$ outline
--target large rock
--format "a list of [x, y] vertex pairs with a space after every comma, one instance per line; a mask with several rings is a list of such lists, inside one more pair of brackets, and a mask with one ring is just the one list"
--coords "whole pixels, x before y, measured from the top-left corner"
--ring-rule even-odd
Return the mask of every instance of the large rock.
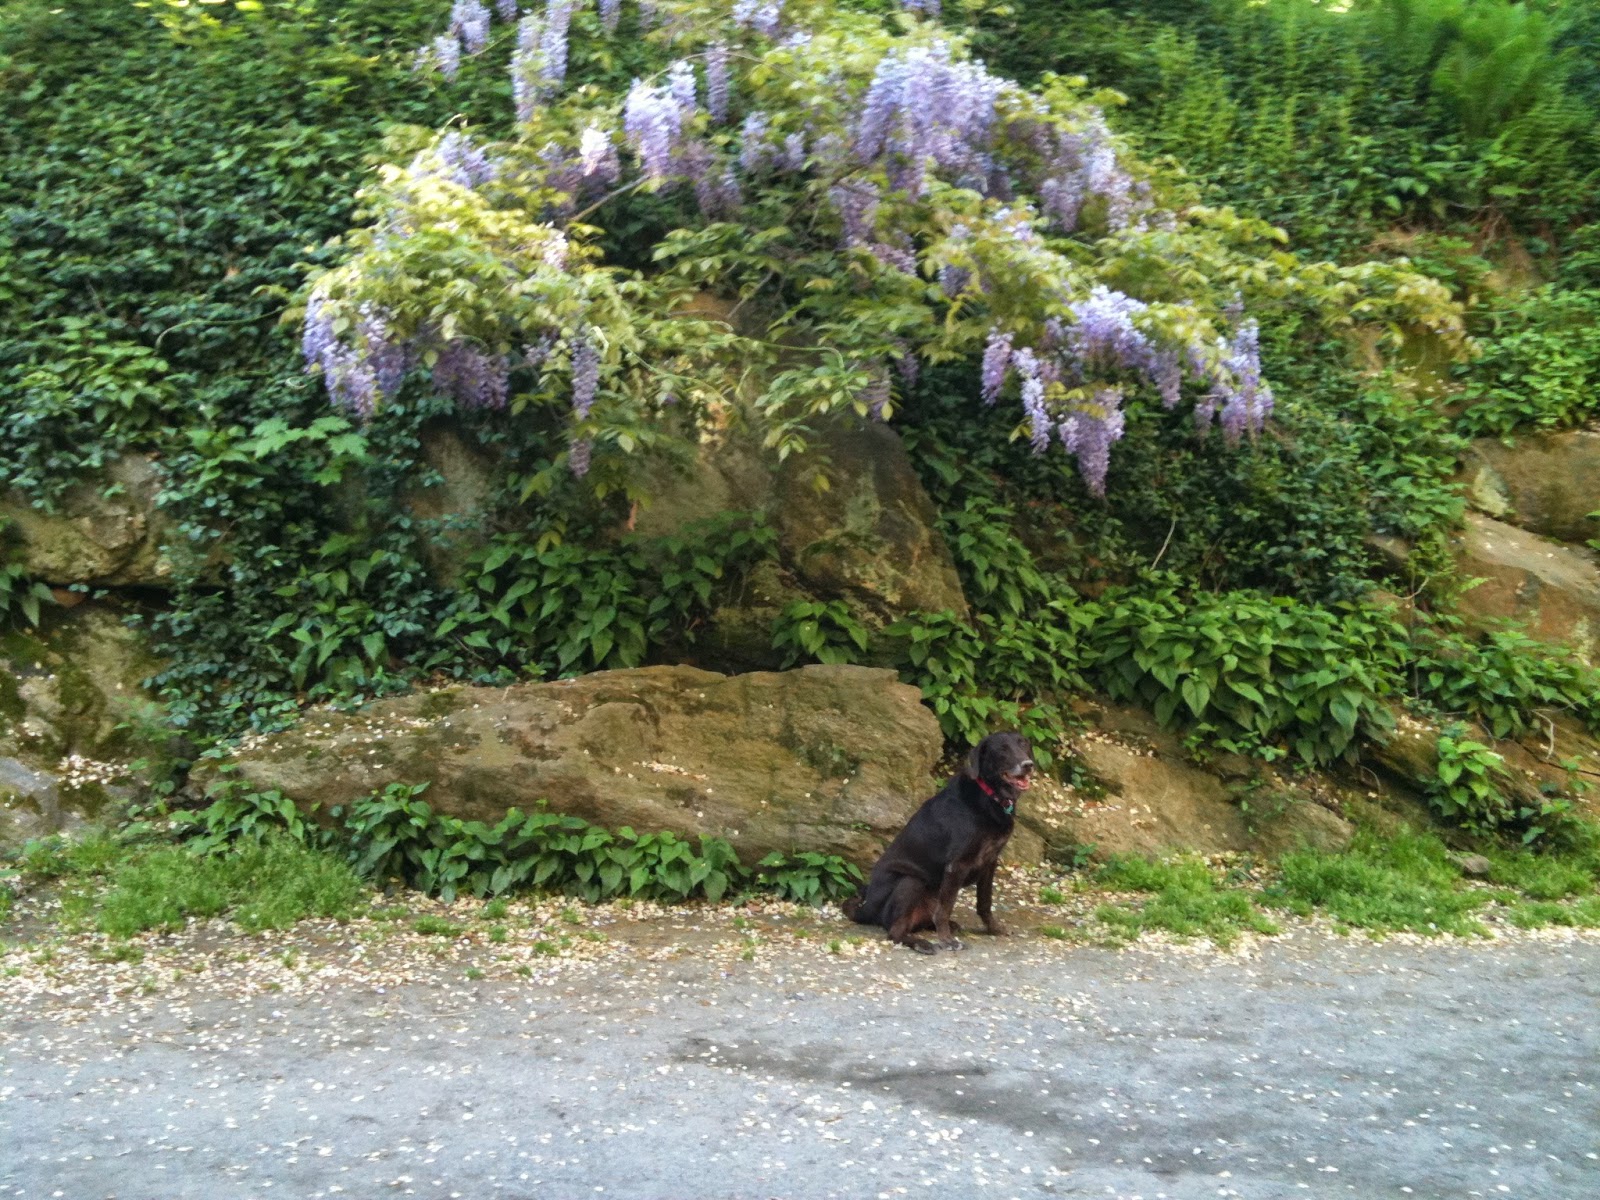
[[[813, 666], [794, 671], [726, 676], [678, 665], [596, 673], [568, 681], [415, 694], [374, 703], [355, 713], [319, 712], [283, 734], [250, 742], [233, 759], [242, 778], [257, 789], [278, 789], [305, 805], [345, 805], [392, 782], [430, 784], [424, 798], [439, 811], [492, 822], [514, 806], [529, 810], [539, 802], [602, 826], [725, 836], [748, 863], [770, 851], [819, 850], [868, 864], [934, 787], [931, 772], [943, 748], [940, 730], [914, 689], [899, 683], [889, 671], [850, 666]], [[215, 773], [202, 771], [195, 777], [203, 786]]]
[[126, 626], [118, 610], [93, 602], [65, 611], [50, 611], [40, 630], [12, 630], [0, 636], [0, 754], [51, 764], [70, 754], [97, 761], [115, 761], [135, 757], [149, 748], [146, 733], [160, 721], [160, 710], [141, 684], [161, 668], [138, 632]]
[[171, 524], [155, 505], [162, 478], [153, 458], [129, 453], [108, 464], [101, 479], [83, 480], [68, 489], [55, 512], [41, 511], [14, 489], [0, 499], [0, 518], [8, 519], [20, 543], [27, 574], [52, 585], [128, 585], [168, 587], [175, 569], [165, 543]]
[[781, 564], [797, 589], [795, 597], [843, 598], [866, 617], [882, 622], [915, 610], [968, 612], [952, 557], [937, 526], [937, 514], [898, 435], [884, 425], [866, 424], [853, 427], [831, 425], [813, 438], [811, 449], [779, 466], [752, 431], [735, 429], [706, 444], [686, 473], [660, 467], [645, 485], [653, 500], [637, 515], [637, 530], [654, 535], [676, 532], [690, 524], [729, 510], [766, 512], [779, 532]]
[[1464, 593], [1459, 604], [1464, 615], [1482, 622], [1506, 618], [1523, 625], [1532, 636], [1571, 647], [1585, 662], [1595, 663], [1600, 635], [1600, 569], [1593, 554], [1552, 541], [1476, 513], [1469, 513], [1457, 542], [1457, 555], [1463, 574], [1485, 581]]
[[455, 585], [469, 556], [486, 543], [506, 470], [502, 459], [480, 444], [471, 434], [443, 420], [425, 426], [420, 436], [420, 457], [426, 472], [422, 485], [409, 489], [403, 500], [422, 530], [421, 551], [435, 579], [447, 586]]
[[1600, 521], [1589, 515], [1600, 510], [1600, 431], [1573, 431], [1525, 436], [1511, 446], [1495, 438], [1475, 441], [1466, 457], [1465, 472], [1469, 498], [1481, 511], [1548, 538], [1579, 544], [1600, 536]]
[[1332, 850], [1346, 846], [1355, 832], [1348, 821], [1292, 788], [1254, 773], [1205, 769], [1191, 760], [1178, 737], [1160, 728], [1144, 711], [1107, 704], [1086, 709], [1092, 728], [1071, 742], [1072, 753], [1097, 783], [1083, 790], [1043, 780], [1028, 792], [1021, 821], [1042, 838], [1047, 858], [1066, 859], [1092, 845], [1096, 858], [1116, 854], [1158, 854], [1182, 850], [1209, 854], [1255, 850], [1276, 855], [1303, 845]]
[[806, 460], [811, 456], [791, 457], [780, 477], [781, 493], [777, 516], [786, 559], [809, 586], [823, 594], [845, 596], [887, 619], [911, 611], [953, 611], [964, 617], [967, 606], [951, 554], [937, 526], [937, 515], [897, 434], [881, 424], [866, 424], [853, 429], [834, 429], [813, 452], [825, 455], [828, 487], [816, 487], [819, 465]]

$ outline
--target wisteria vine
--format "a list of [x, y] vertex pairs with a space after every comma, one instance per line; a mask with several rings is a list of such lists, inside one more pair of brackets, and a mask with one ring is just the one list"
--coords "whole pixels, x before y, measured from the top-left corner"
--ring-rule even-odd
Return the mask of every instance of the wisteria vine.
[[[859, 411], [887, 417], [894, 392], [915, 386], [921, 354], [981, 353], [981, 398], [992, 405], [1013, 386], [1022, 408], [1021, 430], [1040, 454], [1057, 444], [1074, 457], [1089, 491], [1104, 494], [1111, 446], [1123, 436], [1129, 398], [1145, 388], [1169, 411], [1190, 397], [1197, 432], [1219, 425], [1229, 445], [1259, 433], [1274, 409], [1273, 391], [1261, 376], [1258, 324], [1235, 306], [1212, 306], [1204, 298], [1143, 300], [1098, 280], [1084, 265], [1083, 247], [1185, 236], [1185, 218], [1157, 204], [1148, 183], [1120, 150], [1100, 111], [1075, 97], [1039, 95], [991, 73], [938, 28], [939, 0], [903, 0], [904, 9], [925, 18], [906, 36], [882, 35], [882, 51], [863, 73], [841, 74], [837, 42], [814, 0], [725, 0], [721, 20], [705, 17], [706, 5], [638, 4], [638, 29], [657, 29], [681, 55], [633, 82], [618, 108], [565, 97], [571, 37], [613, 35], [625, 15], [619, 0], [550, 0], [525, 12], [512, 0], [454, 0], [446, 30], [418, 52], [417, 67], [454, 79], [463, 57], [483, 55], [495, 42], [493, 20], [507, 28], [513, 98], [521, 137], [491, 153], [454, 128], [394, 178], [389, 200], [397, 212], [379, 226], [383, 252], [397, 254], [418, 227], [418, 195], [441, 209], [466, 205], [485, 229], [499, 229], [531, 184], [554, 198], [516, 214], [521, 233], [492, 235], [494, 268], [521, 297], [578, 294], [596, 277], [587, 256], [574, 257], [562, 225], [618, 189], [688, 190], [706, 223], [738, 221], [750, 197], [775, 188], [798, 190], [819, 205], [835, 252], [890, 288], [913, 287], [930, 315], [920, 333], [889, 332], [854, 363]], [[434, 386], [467, 406], [504, 407], [514, 370], [566, 373], [574, 428], [570, 468], [587, 471], [606, 395], [621, 362], [620, 329], [579, 301], [558, 319], [549, 313], [514, 329], [439, 318], [404, 319], [363, 289], [378, 276], [358, 259], [319, 281], [306, 311], [305, 354], [336, 402], [365, 417], [394, 394], [409, 367], [427, 366]], [[816, 95], [763, 84], [754, 69], [770, 65], [785, 79], [813, 79]]]

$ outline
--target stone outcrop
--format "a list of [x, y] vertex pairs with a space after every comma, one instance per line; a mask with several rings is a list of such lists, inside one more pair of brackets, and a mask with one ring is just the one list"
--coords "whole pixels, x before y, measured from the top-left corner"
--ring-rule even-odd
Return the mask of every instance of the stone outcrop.
[[867, 618], [885, 622], [910, 611], [949, 609], [965, 616], [967, 606], [951, 555], [937, 526], [937, 514], [898, 435], [884, 425], [867, 424], [855, 427], [834, 425], [814, 437], [812, 450], [779, 466], [749, 431], [734, 431], [705, 447], [685, 473], [659, 468], [645, 485], [653, 501], [638, 514], [637, 529], [644, 534], [666, 534], [728, 510], [767, 512], [778, 532], [781, 564], [793, 597], [843, 598]]
[[1457, 554], [1462, 574], [1484, 580], [1460, 597], [1461, 613], [1480, 622], [1507, 619], [1521, 624], [1532, 636], [1566, 645], [1590, 664], [1600, 660], [1600, 566], [1591, 552], [1558, 543], [1476, 513], [1469, 513], [1457, 542]]
[[1589, 515], [1600, 510], [1600, 432], [1583, 430], [1522, 436], [1511, 446], [1495, 438], [1474, 441], [1466, 457], [1464, 477], [1470, 502], [1486, 514], [1550, 539], [1581, 545], [1600, 536], [1600, 520]]
[[1352, 824], [1299, 789], [1253, 768], [1202, 767], [1190, 760], [1178, 736], [1162, 730], [1145, 712], [1108, 704], [1085, 711], [1093, 728], [1073, 740], [1070, 750], [1097, 783], [1085, 788], [1070, 788], [1045, 779], [1031, 788], [1022, 807], [1022, 823], [1040, 839], [1045, 857], [1064, 860], [1092, 845], [1096, 857], [1127, 853], [1155, 854], [1188, 849], [1204, 854], [1250, 851], [1278, 854], [1306, 845], [1325, 850], [1343, 849], [1355, 832]]
[[67, 611], [50, 613], [41, 629], [32, 631], [13, 630], [0, 637], [0, 753], [52, 764], [64, 756], [75, 755], [94, 760], [112, 760], [133, 757], [142, 751], [136, 726], [157, 720], [159, 711], [140, 683], [159, 670], [159, 662], [148, 650], [139, 634], [125, 625], [119, 611], [92, 601]]
[[153, 458], [128, 453], [107, 465], [102, 478], [81, 480], [68, 489], [54, 512], [41, 511], [14, 489], [0, 499], [0, 518], [7, 519], [20, 545], [23, 563], [29, 575], [59, 588], [72, 585], [169, 587], [175, 568], [165, 543], [171, 526], [155, 503], [162, 479]]
[[770, 851], [819, 850], [868, 864], [936, 785], [932, 772], [943, 747], [938, 725], [915, 689], [899, 683], [890, 671], [851, 666], [813, 666], [786, 672], [726, 676], [679, 665], [595, 673], [568, 681], [421, 693], [376, 702], [355, 713], [315, 711], [288, 732], [247, 742], [233, 759], [241, 778], [256, 789], [279, 789], [307, 807], [345, 805], [393, 782], [430, 785], [423, 798], [441, 812], [495, 822], [512, 806], [529, 810], [539, 803], [603, 826], [725, 836], [748, 863]]

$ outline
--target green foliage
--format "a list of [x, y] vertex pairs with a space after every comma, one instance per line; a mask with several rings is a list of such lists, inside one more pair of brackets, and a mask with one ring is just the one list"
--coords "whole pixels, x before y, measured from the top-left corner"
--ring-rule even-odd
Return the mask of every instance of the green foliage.
[[1415, 698], [1438, 714], [1468, 716], [1480, 721], [1495, 738], [1519, 737], [1544, 726], [1540, 711], [1563, 711], [1592, 728], [1600, 728], [1600, 674], [1573, 657], [1515, 630], [1494, 630], [1474, 639], [1447, 628], [1422, 628], [1413, 639], [1409, 673]]
[[737, 581], [750, 566], [773, 553], [776, 533], [757, 515], [732, 513], [691, 526], [680, 535], [655, 538], [628, 537], [614, 548], [597, 541], [540, 546], [517, 534], [502, 535], [470, 560], [460, 594], [439, 626], [437, 637], [454, 639], [462, 650], [480, 663], [551, 675], [640, 665], [648, 651], [668, 640], [692, 644], [694, 625], [709, 612], [723, 582]]
[[55, 604], [52, 592], [44, 583], [29, 577], [26, 566], [16, 548], [9, 543], [8, 532], [9, 521], [0, 518], [0, 629], [20, 625], [35, 626], [39, 624], [43, 606]]
[[783, 608], [774, 622], [772, 647], [784, 652], [782, 666], [786, 668], [803, 659], [823, 663], [841, 663], [851, 661], [867, 652], [870, 642], [869, 630], [852, 613], [842, 600], [820, 601], [797, 600], [790, 603]]
[[1565, 289], [1550, 284], [1514, 298], [1490, 314], [1491, 334], [1483, 338], [1484, 355], [1470, 366], [1456, 369], [1463, 382], [1460, 427], [1469, 436], [1504, 436], [1523, 429], [1567, 428], [1584, 424], [1600, 414], [1600, 288]]
[[807, 851], [786, 855], [774, 852], [759, 860], [756, 866], [752, 885], [755, 890], [771, 893], [784, 900], [815, 905], [852, 896], [864, 879], [859, 868], [837, 856]]
[[1489, 892], [1465, 889], [1443, 843], [1433, 836], [1404, 829], [1385, 835], [1362, 829], [1347, 852], [1335, 855], [1303, 850], [1285, 856], [1280, 863], [1281, 879], [1268, 896], [1303, 916], [1322, 909], [1344, 925], [1368, 930], [1375, 936], [1385, 932], [1407, 931], [1427, 935], [1452, 934], [1459, 936], [1483, 935], [1487, 931], [1472, 915], [1491, 900]]
[[97, 903], [96, 927], [102, 932], [124, 938], [149, 929], [179, 930], [189, 919], [226, 915], [248, 932], [284, 928], [308, 917], [345, 918], [353, 915], [365, 892], [360, 880], [340, 858], [285, 837], [275, 837], [223, 854], [196, 854], [181, 848], [159, 848], [126, 861], [109, 874], [109, 888]]
[[1279, 928], [1243, 891], [1218, 886], [1218, 879], [1202, 859], [1183, 857], [1159, 861], [1132, 856], [1116, 856], [1095, 875], [1095, 883], [1110, 890], [1153, 893], [1152, 898], [1135, 906], [1118, 904], [1098, 906], [1094, 917], [1121, 939], [1133, 939], [1143, 932], [1158, 930], [1172, 933], [1182, 938], [1206, 937], [1224, 948], [1233, 944], [1243, 931], [1275, 935]]
[[1495, 829], [1513, 817], [1512, 806], [1500, 788], [1506, 771], [1503, 757], [1485, 744], [1466, 736], [1466, 728], [1458, 723], [1443, 730], [1438, 740], [1438, 759], [1435, 777], [1428, 785], [1429, 803], [1446, 818], [1479, 832]]
[[1099, 603], [1100, 614], [1090, 628], [1085, 668], [1114, 696], [1146, 704], [1163, 724], [1171, 724], [1181, 715], [1223, 747], [1274, 758], [1290, 751], [1306, 763], [1328, 763], [1348, 753], [1358, 735], [1385, 729], [1390, 721], [1383, 699], [1391, 690], [1400, 655], [1398, 630], [1385, 618], [1353, 607], [1334, 610], [1241, 593], [1185, 599], [1169, 586], [1145, 592], [1109, 592]]
[[422, 891], [450, 900], [459, 894], [486, 896], [533, 888], [569, 894], [591, 902], [622, 896], [679, 902], [697, 896], [715, 901], [748, 885], [812, 903], [836, 897], [861, 875], [854, 867], [835, 857], [808, 852], [764, 858], [752, 875], [724, 839], [701, 836], [697, 846], [669, 832], [640, 834], [627, 827], [612, 832], [569, 815], [512, 809], [495, 825], [438, 814], [419, 797], [426, 786], [393, 785], [352, 805], [348, 813], [339, 815], [357, 873], [380, 881], [397, 878]]
[[1568, 32], [1595, 23], [1587, 5], [1536, 6], [1505, 0], [1365, 0], [1337, 6], [1309, 0], [1212, 0], [1180, 5], [1022, 0], [983, 17], [978, 45], [989, 60], [1028, 79], [1045, 70], [1081, 73], [1126, 92], [1130, 103], [1117, 117], [1152, 151], [1177, 157], [1210, 193], [1244, 206], [1314, 244], [1352, 251], [1389, 220], [1416, 225], [1491, 206], [1528, 228], [1567, 225], [1593, 209], [1592, 180], [1600, 161], [1589, 72], [1569, 71]]

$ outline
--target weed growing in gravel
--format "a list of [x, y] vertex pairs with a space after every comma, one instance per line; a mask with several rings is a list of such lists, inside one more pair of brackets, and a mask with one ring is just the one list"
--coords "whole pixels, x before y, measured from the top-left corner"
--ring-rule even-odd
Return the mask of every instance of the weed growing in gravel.
[[1095, 875], [1097, 884], [1114, 890], [1152, 893], [1152, 898], [1137, 905], [1101, 904], [1094, 917], [1112, 931], [1113, 937], [1129, 941], [1146, 931], [1161, 930], [1183, 937], [1208, 937], [1220, 947], [1230, 946], [1245, 930], [1274, 935], [1279, 926], [1259, 909], [1248, 892], [1220, 888], [1210, 868], [1201, 860], [1190, 857], [1159, 860], [1120, 856], [1113, 859]]
[[1471, 915], [1493, 899], [1487, 891], [1465, 889], [1459, 870], [1449, 859], [1447, 849], [1437, 837], [1405, 829], [1383, 836], [1369, 829], [1360, 831], [1348, 851], [1337, 855], [1304, 850], [1286, 855], [1280, 863], [1281, 878], [1268, 895], [1303, 917], [1321, 908], [1345, 925], [1378, 934], [1397, 931], [1466, 936], [1487, 934], [1486, 928]]
[[228, 913], [247, 932], [286, 927], [311, 916], [340, 918], [352, 915], [364, 894], [364, 886], [349, 867], [337, 857], [285, 839], [273, 839], [226, 856], [197, 856], [172, 847], [136, 854], [110, 872], [108, 890], [97, 900], [96, 928], [119, 938], [154, 928], [177, 930], [191, 917], [210, 917]]
[[412, 924], [412, 928], [416, 933], [429, 936], [455, 936], [461, 932], [461, 926], [444, 918], [433, 915], [424, 915], [418, 917]]

